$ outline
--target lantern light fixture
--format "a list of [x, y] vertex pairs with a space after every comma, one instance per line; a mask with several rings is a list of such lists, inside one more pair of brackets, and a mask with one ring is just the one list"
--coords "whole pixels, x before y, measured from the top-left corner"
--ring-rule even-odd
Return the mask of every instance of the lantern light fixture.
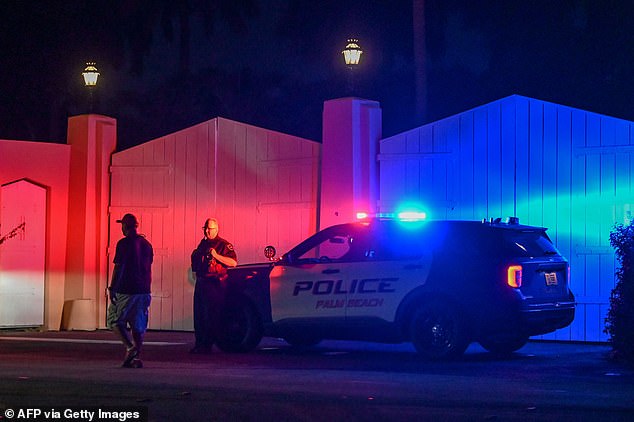
[[358, 43], [358, 39], [351, 38], [347, 40], [347, 44], [342, 52], [346, 65], [351, 66], [358, 65], [360, 60], [361, 55], [363, 52], [361, 48]]
[[91, 87], [96, 86], [98, 78], [100, 74], [97, 69], [94, 62], [87, 62], [86, 65], [87, 65], [82, 74], [86, 86]]

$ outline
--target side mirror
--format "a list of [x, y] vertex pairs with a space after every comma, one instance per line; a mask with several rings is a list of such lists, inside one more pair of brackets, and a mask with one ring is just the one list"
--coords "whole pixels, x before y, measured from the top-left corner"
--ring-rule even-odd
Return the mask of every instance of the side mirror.
[[264, 256], [270, 261], [274, 261], [274, 258], [276, 254], [276, 248], [270, 245], [264, 248]]

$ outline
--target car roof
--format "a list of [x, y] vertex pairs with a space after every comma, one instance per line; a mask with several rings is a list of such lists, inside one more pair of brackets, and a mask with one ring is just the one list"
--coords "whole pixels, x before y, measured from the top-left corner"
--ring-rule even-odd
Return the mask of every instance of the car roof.
[[371, 219], [357, 222], [334, 225], [317, 232], [327, 236], [333, 233], [344, 231], [349, 231], [358, 233], [377, 232], [398, 232], [402, 234], [416, 236], [425, 232], [441, 233], [466, 234], [484, 233], [489, 230], [493, 230], [498, 233], [509, 232], [517, 233], [538, 232], [545, 232], [547, 229], [543, 227], [487, 220], [482, 221], [464, 220], [425, 220], [412, 222], [381, 218], [382, 219]]
[[370, 225], [387, 226], [396, 226], [405, 228], [422, 229], [427, 226], [434, 226], [438, 227], [443, 226], [448, 228], [451, 227], [458, 229], [472, 229], [491, 227], [489, 228], [522, 231], [546, 231], [546, 228], [538, 226], [523, 225], [518, 223], [510, 223], [498, 221], [491, 222], [487, 220], [483, 221], [463, 220], [432, 220], [416, 222], [399, 221], [392, 219], [378, 219], [370, 222]]

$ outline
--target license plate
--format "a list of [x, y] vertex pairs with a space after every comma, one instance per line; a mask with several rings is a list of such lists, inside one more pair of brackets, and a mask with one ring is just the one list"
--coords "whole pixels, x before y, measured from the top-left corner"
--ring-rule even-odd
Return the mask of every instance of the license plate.
[[549, 273], [545, 273], [545, 281], [547, 286], [554, 286], [558, 284], [557, 278], [557, 274], [555, 272], [551, 272]]

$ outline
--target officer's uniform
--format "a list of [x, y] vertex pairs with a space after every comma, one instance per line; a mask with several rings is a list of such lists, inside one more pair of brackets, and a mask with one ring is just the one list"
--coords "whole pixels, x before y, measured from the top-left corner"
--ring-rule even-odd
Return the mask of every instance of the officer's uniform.
[[214, 239], [203, 238], [191, 255], [192, 269], [196, 274], [196, 281], [194, 295], [194, 312], [195, 346], [192, 352], [205, 353], [210, 351], [213, 344], [217, 341], [219, 332], [219, 321], [225, 296], [225, 289], [223, 283], [227, 276], [226, 271], [226, 266], [211, 257], [210, 249], [214, 249], [218, 254], [238, 260], [232, 244], [217, 235]]

